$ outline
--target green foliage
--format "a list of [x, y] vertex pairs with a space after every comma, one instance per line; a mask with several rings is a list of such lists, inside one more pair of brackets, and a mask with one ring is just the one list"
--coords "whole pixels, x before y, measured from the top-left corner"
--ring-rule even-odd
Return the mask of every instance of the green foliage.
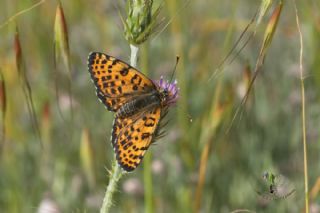
[[[151, 176], [144, 186], [144, 176], [144, 162], [133, 172], [123, 176], [119, 182], [111, 212], [142, 212], [146, 209], [156, 212], [229, 212], [239, 209], [248, 209], [254, 212], [302, 212], [304, 208], [303, 167], [303, 150], [301, 126], [301, 107], [299, 65], [299, 37], [296, 27], [294, 9], [291, 1], [285, 1], [272, 38], [268, 44], [264, 62], [246, 103], [229, 129], [232, 118], [246, 90], [251, 72], [247, 67], [255, 67], [270, 15], [280, 1], [266, 1], [265, 8], [258, 5], [263, 1], [189, 1], [167, 1], [163, 4], [161, 15], [170, 23], [145, 46], [140, 59], [145, 65], [138, 67], [151, 78], [157, 80], [162, 75], [169, 80], [176, 56], [181, 57], [176, 74], [181, 91], [179, 101], [169, 114], [170, 121], [166, 128], [168, 134], [148, 150], [153, 153], [149, 157]], [[160, 5], [162, 1], [154, 0], [152, 13], [146, 13], [142, 8], [136, 13], [128, 6], [129, 16], [124, 19], [126, 33], [118, 26], [121, 21], [117, 8], [124, 10], [126, 6], [107, 1], [61, 1], [66, 26], [56, 19], [57, 1], [46, 1], [6, 22], [13, 16], [38, 1], [7, 1], [0, 1], [0, 42], [1, 86], [1, 107], [5, 106], [5, 116], [1, 116], [0, 159], [0, 212], [35, 212], [47, 203], [63, 212], [96, 212], [101, 208], [103, 197], [108, 181], [107, 170], [111, 169], [114, 156], [109, 140], [114, 116], [98, 100], [86, 66], [87, 55], [92, 51], [101, 51], [128, 62], [129, 51], [127, 39], [133, 45], [139, 44], [152, 33], [160, 18]], [[319, 128], [320, 124], [319, 91], [320, 86], [319, 39], [319, 3], [312, 6], [306, 1], [300, 1], [298, 6], [305, 46], [304, 54], [306, 117], [310, 192], [319, 176], [320, 146]], [[285, 175], [297, 191], [285, 199], [277, 200], [268, 204], [260, 200], [255, 188], [256, 183], [264, 170]], [[259, 22], [252, 31], [256, 31], [254, 36], [231, 64], [224, 66], [223, 71], [211, 78], [217, 67], [232, 47], [254, 15], [257, 8], [261, 8]], [[19, 38], [23, 59], [23, 67], [32, 99], [34, 115], [30, 115], [30, 100], [26, 99], [25, 86], [17, 69], [14, 45], [17, 25], [19, 30]], [[320, 208], [319, 188], [315, 187], [310, 198], [311, 207]], [[145, 191], [152, 198], [147, 197], [151, 205], [146, 208]], [[147, 1], [128, 1], [132, 7], [134, 2], [142, 4]], [[152, 184], [152, 191], [144, 189]], [[39, 142], [39, 129], [43, 147]]]

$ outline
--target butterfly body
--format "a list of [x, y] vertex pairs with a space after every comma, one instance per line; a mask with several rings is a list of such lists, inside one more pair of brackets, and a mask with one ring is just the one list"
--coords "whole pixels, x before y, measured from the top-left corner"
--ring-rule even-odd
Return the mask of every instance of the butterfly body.
[[143, 74], [125, 62], [103, 53], [94, 52], [89, 54], [88, 61], [88, 68], [92, 79], [96, 87], [96, 92], [99, 99], [109, 110], [115, 112], [115, 117], [112, 130], [111, 139], [111, 143], [114, 149], [118, 164], [126, 171], [132, 171], [141, 163], [146, 151], [149, 147], [161, 133], [159, 133], [160, 123], [166, 114], [169, 106], [175, 103], [178, 97], [178, 89], [175, 81], [173, 84], [165, 82], [161, 79], [158, 83], [151, 80]]
[[[116, 114], [119, 117], [123, 118], [132, 116], [148, 108], [153, 108], [160, 107], [164, 101], [166, 96], [160, 92], [156, 90], [157, 91], [154, 91], [149, 94], [145, 95], [133, 100], [126, 103], [120, 107]], [[165, 93], [167, 92], [162, 92]], [[163, 97], [162, 99], [160, 98]]]

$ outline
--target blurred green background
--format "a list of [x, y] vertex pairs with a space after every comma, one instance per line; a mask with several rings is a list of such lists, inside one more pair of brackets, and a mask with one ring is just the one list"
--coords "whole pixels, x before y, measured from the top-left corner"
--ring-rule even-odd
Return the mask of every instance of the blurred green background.
[[[199, 1], [163, 1], [160, 18], [165, 18], [164, 25], [141, 47], [139, 68], [155, 80], [162, 75], [169, 80], [177, 54], [181, 59], [176, 75], [181, 89], [180, 98], [176, 106], [172, 108], [168, 116], [170, 122], [166, 129], [167, 135], [149, 149], [147, 159], [134, 172], [124, 175], [120, 181], [111, 212], [231, 212], [238, 209], [246, 209], [256, 212], [304, 212], [303, 150], [301, 124], [301, 96], [299, 66], [299, 38], [292, 1], [285, 1], [276, 31], [253, 90], [246, 105], [241, 107], [242, 115], [237, 117], [230, 128], [233, 116], [240, 103], [257, 59], [268, 20], [277, 3], [276, 1], [256, 29], [256, 34], [230, 65], [213, 76], [219, 63], [223, 60], [258, 9], [262, 2], [253, 0]], [[1, 100], [0, 183], [0, 212], [44, 212], [45, 207], [54, 209], [58, 212], [98, 212], [108, 183], [108, 174], [113, 158], [113, 151], [109, 140], [114, 115], [106, 110], [96, 97], [94, 87], [87, 70], [87, 57], [90, 51], [100, 51], [129, 62], [130, 51], [128, 42], [124, 38], [120, 13], [125, 16], [125, 1], [100, 0], [96, 1], [74, 0], [61, 1], [67, 23], [70, 54], [70, 73], [61, 59], [57, 60], [55, 69], [54, 38], [54, 23], [58, 1], [47, 0], [40, 5], [20, 15], [0, 28], [0, 70], [2, 74]], [[320, 80], [320, 2], [315, 0], [297, 2], [304, 42], [304, 69], [306, 96], [306, 119], [309, 175], [310, 205], [312, 212], [320, 212], [319, 187], [315, 184], [320, 176], [320, 142], [319, 138], [320, 112], [319, 102]], [[266, 202], [255, 193], [255, 184], [265, 170], [284, 175], [294, 183], [296, 193], [286, 199]], [[0, 24], [5, 23], [9, 18], [38, 2], [33, 0], [0, 0]], [[30, 86], [30, 93], [26, 92], [24, 78], [19, 77], [15, 55], [14, 40], [18, 28], [25, 74]], [[33, 95], [34, 115], [28, 108], [27, 94]], [[151, 173], [143, 170], [147, 165], [151, 167]], [[250, 27], [249, 34], [256, 28]]]

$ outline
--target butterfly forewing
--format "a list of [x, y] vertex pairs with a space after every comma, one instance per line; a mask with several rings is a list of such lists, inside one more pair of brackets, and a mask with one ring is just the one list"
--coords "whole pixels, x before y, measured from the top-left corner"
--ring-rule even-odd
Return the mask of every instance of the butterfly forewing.
[[156, 136], [157, 130], [161, 116], [161, 112], [162, 112], [160, 107], [156, 107], [147, 110], [129, 118], [124, 118], [116, 117], [114, 123], [112, 135], [112, 144], [114, 148], [116, 155], [117, 160], [119, 164], [123, 169], [127, 171], [131, 171], [135, 169], [141, 162], [147, 149], [148, 149], [153, 140]]
[[153, 82], [140, 72], [134, 68], [122, 61], [111, 56], [102, 53], [94, 52], [89, 54], [88, 61], [88, 66], [91, 77], [96, 87], [97, 91], [97, 95], [102, 102], [107, 106], [108, 110], [112, 111], [116, 111], [125, 103], [129, 101], [142, 94], [148, 93], [157, 89]]

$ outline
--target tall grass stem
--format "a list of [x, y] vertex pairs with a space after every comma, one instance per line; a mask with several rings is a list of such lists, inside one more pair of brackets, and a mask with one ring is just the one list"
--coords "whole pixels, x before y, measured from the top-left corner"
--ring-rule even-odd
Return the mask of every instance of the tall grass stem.
[[[144, 179], [144, 189], [145, 197], [144, 195], [145, 205], [145, 212], [150, 213], [154, 212], [153, 207], [153, 182], [151, 169], [152, 157], [152, 153], [148, 152], [145, 156], [143, 162], [144, 169], [143, 173]], [[149, 74], [148, 53], [148, 44], [146, 41], [143, 46], [141, 48], [141, 57], [140, 66], [143, 73], [148, 76]]]
[[300, 73], [301, 93], [301, 114], [302, 124], [303, 144], [303, 153], [304, 177], [305, 197], [305, 213], [309, 213], [309, 207], [308, 178], [308, 172], [307, 153], [307, 149], [306, 132], [305, 103], [305, 90], [304, 86], [303, 65], [303, 38], [302, 33], [300, 27], [298, 12], [295, 1], [293, 1], [294, 7], [295, 7], [296, 21], [297, 27], [299, 34], [300, 49], [299, 58], [299, 69]]

